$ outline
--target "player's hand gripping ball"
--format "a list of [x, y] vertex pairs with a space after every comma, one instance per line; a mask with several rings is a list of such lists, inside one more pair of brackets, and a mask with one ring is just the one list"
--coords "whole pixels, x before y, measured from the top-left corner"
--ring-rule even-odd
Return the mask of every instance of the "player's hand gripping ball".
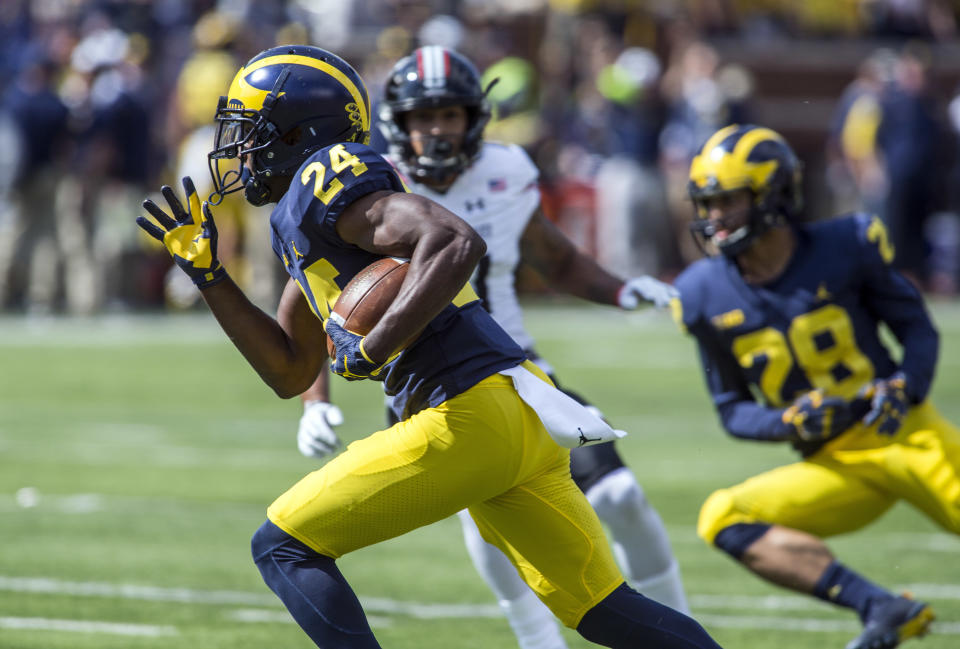
[[341, 293], [324, 325], [328, 337], [327, 346], [331, 359], [331, 368], [333, 372], [351, 380], [367, 378], [378, 378], [389, 363], [419, 335], [407, 340], [383, 364], [371, 360], [363, 348], [363, 339], [380, 320], [398, 294], [409, 266], [408, 262], [393, 258], [385, 258], [372, 263], [354, 276]]

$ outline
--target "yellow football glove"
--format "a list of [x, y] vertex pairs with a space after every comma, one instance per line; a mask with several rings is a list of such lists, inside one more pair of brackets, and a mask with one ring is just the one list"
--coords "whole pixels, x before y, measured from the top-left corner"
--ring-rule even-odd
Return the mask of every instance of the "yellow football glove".
[[186, 212], [172, 189], [165, 185], [160, 190], [169, 205], [173, 218], [151, 200], [145, 200], [142, 205], [161, 226], [157, 226], [142, 216], [137, 216], [136, 223], [149, 234], [164, 244], [178, 265], [200, 289], [214, 285], [226, 277], [227, 273], [217, 258], [217, 230], [207, 202], [201, 204], [191, 177], [183, 177], [182, 182], [187, 202]]
[[877, 433], [888, 436], [893, 436], [898, 432], [908, 411], [910, 404], [906, 391], [906, 377], [902, 372], [898, 372], [885, 379], [875, 381], [862, 389], [859, 396], [870, 401], [870, 410], [863, 419], [864, 424], [869, 426], [877, 423]]
[[824, 390], [817, 389], [803, 395], [781, 413], [781, 420], [791, 427], [794, 438], [804, 441], [826, 441], [841, 434], [857, 421], [859, 406], [841, 398], [825, 396]]

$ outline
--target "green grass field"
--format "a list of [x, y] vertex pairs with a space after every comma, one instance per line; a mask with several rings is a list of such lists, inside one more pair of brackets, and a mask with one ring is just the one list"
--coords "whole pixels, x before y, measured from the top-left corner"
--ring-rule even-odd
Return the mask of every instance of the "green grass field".
[[[312, 646], [260, 579], [249, 555], [249, 537], [264, 519], [267, 504], [317, 463], [300, 456], [294, 441], [300, 404], [276, 399], [247, 366], [207, 314], [169, 317], [36, 321], [0, 319], [0, 645], [4, 649], [187, 649], [304, 648]], [[694, 528], [699, 505], [712, 490], [793, 459], [788, 447], [737, 442], [722, 433], [706, 396], [692, 341], [678, 334], [668, 315], [650, 312], [631, 314], [577, 305], [540, 304], [529, 309], [527, 324], [564, 382], [590, 398], [620, 427], [632, 432], [619, 447], [667, 523], [694, 612], [725, 648], [839, 649], [859, 631], [853, 614], [765, 585], [696, 538]], [[382, 646], [392, 649], [486, 649], [517, 646], [489, 591], [470, 566], [455, 518], [341, 559], [340, 566], [363, 600]], [[945, 649], [960, 646], [960, 538], [944, 533], [908, 507], [898, 506], [869, 529], [830, 542], [842, 560], [887, 586], [908, 589], [934, 603], [939, 617], [934, 634], [907, 647]], [[944, 338], [934, 398], [950, 419], [960, 423], [960, 305], [942, 304], [932, 308]], [[335, 397], [348, 418], [341, 435], [349, 441], [380, 427], [383, 413], [377, 386], [335, 381]], [[570, 648], [592, 647], [570, 631]]]

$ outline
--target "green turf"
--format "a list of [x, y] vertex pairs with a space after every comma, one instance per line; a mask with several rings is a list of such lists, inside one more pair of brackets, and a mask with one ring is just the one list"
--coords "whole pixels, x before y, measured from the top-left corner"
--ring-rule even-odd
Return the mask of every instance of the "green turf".
[[[249, 538], [271, 500], [318, 463], [300, 456], [294, 445], [299, 403], [276, 399], [221, 334], [212, 318], [204, 314], [150, 318], [34, 321], [0, 318], [0, 615], [0, 649], [261, 648], [312, 646], [263, 584], [249, 558]], [[722, 434], [706, 396], [691, 340], [680, 336], [666, 315], [650, 312], [631, 314], [577, 305], [545, 303], [531, 306], [527, 324], [564, 382], [589, 397], [620, 427], [632, 432], [619, 447], [667, 523], [696, 614], [724, 647], [805, 649], [842, 646], [855, 632], [853, 615], [766, 585], [696, 539], [694, 528], [699, 505], [712, 490], [793, 459], [787, 447], [736, 442]], [[341, 559], [341, 567], [365, 602], [382, 645], [391, 649], [515, 647], [506, 622], [490, 616], [416, 617], [409, 605], [474, 605], [481, 614], [492, 611], [493, 599], [470, 565], [460, 537], [459, 523], [454, 518]], [[943, 533], [911, 509], [899, 505], [869, 529], [830, 542], [844, 561], [887, 586], [913, 585], [936, 606], [943, 632], [915, 644], [924, 649], [960, 647], [960, 539]], [[960, 423], [960, 307], [941, 303], [932, 308], [944, 338], [934, 398], [948, 417]], [[333, 390], [348, 419], [341, 432], [348, 441], [380, 427], [382, 414], [377, 386], [336, 381]], [[144, 637], [87, 631], [12, 629], [39, 619], [142, 625], [165, 635]], [[833, 623], [839, 631], [796, 630], [811, 620]], [[571, 649], [585, 649], [588, 644], [568, 632]]]

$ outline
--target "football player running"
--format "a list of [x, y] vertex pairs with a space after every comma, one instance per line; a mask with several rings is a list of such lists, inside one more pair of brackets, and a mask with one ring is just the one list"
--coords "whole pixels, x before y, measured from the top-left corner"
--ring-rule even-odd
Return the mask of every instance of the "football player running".
[[[696, 208], [693, 232], [712, 255], [693, 264], [678, 278], [677, 318], [697, 342], [709, 392], [726, 432], [741, 439], [791, 443], [802, 459], [712, 494], [701, 507], [698, 535], [767, 581], [856, 611], [865, 627], [846, 649], [890, 649], [906, 639], [926, 633], [934, 616], [929, 604], [887, 591], [837, 560], [821, 539], [866, 527], [899, 500], [907, 501], [949, 532], [960, 533], [960, 431], [943, 419], [928, 398], [938, 351], [938, 336], [918, 291], [890, 265], [895, 255], [881, 220], [861, 213], [807, 224], [800, 223], [801, 165], [783, 137], [768, 128], [733, 124], [715, 133], [692, 160], [688, 190]], [[898, 364], [878, 335], [883, 322], [904, 348]]]
[[[242, 190], [252, 204], [278, 203], [270, 216], [273, 248], [290, 275], [275, 320], [252, 304], [228, 275], [216, 256], [217, 233], [209, 203], [200, 201], [190, 179], [184, 179], [185, 205], [170, 187], [161, 188], [171, 213], [146, 200], [144, 206], [156, 222], [140, 217], [137, 223], [164, 244], [180, 268], [192, 278], [223, 330], [265, 382], [281, 397], [298, 396], [313, 383], [327, 357], [324, 334], [335, 342], [333, 372], [348, 379], [381, 380], [402, 414], [402, 421], [354, 443], [322, 468], [309, 474], [270, 505], [266, 521], [252, 536], [252, 555], [264, 579], [315, 644], [326, 649], [379, 649], [359, 601], [335, 563], [343, 554], [405, 533], [468, 508], [486, 537], [506, 553], [553, 612], [592, 643], [626, 649], [640, 645], [685, 648], [718, 646], [695, 621], [628, 588], [617, 567], [598, 518], [569, 475], [569, 452], [553, 440], [563, 430], [548, 430], [526, 399], [567, 402], [480, 305], [467, 280], [486, 250], [482, 240], [466, 223], [430, 199], [407, 193], [392, 166], [367, 146], [370, 122], [369, 101], [361, 78], [343, 59], [310, 46], [282, 46], [259, 53], [240, 69], [217, 110], [217, 137], [210, 158], [216, 204], [227, 193]], [[405, 282], [381, 321], [365, 336], [354, 334], [329, 317], [331, 306], [352, 277], [372, 262], [387, 255], [410, 259]], [[424, 333], [404, 350], [397, 347], [419, 330]]]
[[[484, 141], [482, 135], [491, 113], [477, 71], [470, 61], [458, 53], [436, 45], [420, 48], [396, 63], [387, 79], [379, 125], [389, 145], [388, 159], [398, 168], [410, 191], [426, 197], [460, 216], [484, 239], [487, 249], [470, 281], [492, 316], [556, 383], [551, 367], [535, 353], [533, 339], [525, 330], [515, 285], [515, 269], [523, 262], [535, 268], [557, 289], [596, 302], [634, 310], [643, 302], [665, 307], [676, 293], [672, 287], [646, 275], [625, 282], [602, 269], [594, 260], [583, 254], [541, 213], [537, 169], [521, 147]], [[686, 613], [688, 609], [677, 565], [662, 521], [611, 442], [571, 450], [571, 474], [611, 533], [615, 554], [631, 586], [651, 598]], [[564, 649], [565, 643], [550, 612], [524, 583], [501, 551], [484, 541], [468, 511], [460, 515], [467, 548], [476, 568], [494, 592], [523, 649]], [[298, 447], [307, 455], [320, 458], [340, 446], [332, 427], [343, 420], [340, 411], [330, 403], [324, 376], [304, 397], [304, 412], [298, 432]]]

